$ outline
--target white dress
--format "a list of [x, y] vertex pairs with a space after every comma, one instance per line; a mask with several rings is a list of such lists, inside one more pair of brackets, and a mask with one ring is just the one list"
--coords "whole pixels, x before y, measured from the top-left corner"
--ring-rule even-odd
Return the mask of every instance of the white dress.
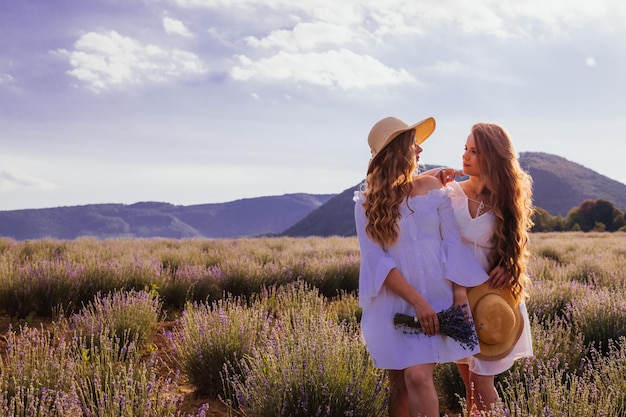
[[[446, 186], [446, 191], [452, 200], [452, 205], [463, 243], [470, 249], [485, 271], [489, 269], [488, 255], [493, 248], [492, 238], [495, 226], [495, 217], [492, 211], [488, 211], [474, 219], [469, 212], [468, 198], [458, 183], [453, 181]], [[519, 307], [522, 318], [524, 322], [524, 327], [520, 338], [509, 355], [499, 360], [485, 360], [471, 356], [456, 362], [468, 364], [471, 372], [480, 375], [497, 375], [510, 368], [515, 360], [524, 357], [529, 357], [533, 355], [530, 323], [525, 303], [523, 301]]]
[[454, 219], [450, 199], [442, 188], [423, 195], [410, 197], [407, 205], [404, 201], [400, 207], [401, 218], [398, 222], [399, 235], [395, 244], [385, 251], [365, 233], [367, 220], [363, 206], [364, 194], [358, 190], [355, 194], [355, 219], [361, 254], [359, 285], [359, 301], [363, 311], [361, 325], [363, 338], [375, 366], [379, 368], [401, 370], [413, 365], [428, 363], [451, 362], [479, 352], [478, 346], [473, 350], [466, 350], [452, 338], [440, 334], [430, 337], [423, 334], [407, 334], [404, 330], [393, 325], [393, 317], [397, 312], [416, 316], [414, 308], [395, 293], [387, 290], [383, 284], [389, 272], [395, 267], [413, 287], [417, 289], [437, 313], [453, 305], [452, 281], [465, 286], [474, 286], [486, 280], [487, 276], [470, 252], [461, 242], [459, 232]]

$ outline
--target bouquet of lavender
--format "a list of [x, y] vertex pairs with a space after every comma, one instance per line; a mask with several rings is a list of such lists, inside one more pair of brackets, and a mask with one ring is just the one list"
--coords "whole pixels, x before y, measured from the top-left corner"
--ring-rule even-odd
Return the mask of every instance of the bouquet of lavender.
[[[466, 305], [461, 306], [452, 306], [447, 309], [437, 313], [441, 333], [452, 338], [456, 341], [460, 343], [464, 350], [471, 349], [478, 345], [478, 341], [473, 322], [465, 310]], [[394, 316], [393, 322], [396, 327], [405, 327], [410, 328], [405, 332], [418, 333], [422, 332], [421, 325], [416, 317], [404, 314], [398, 313]]]

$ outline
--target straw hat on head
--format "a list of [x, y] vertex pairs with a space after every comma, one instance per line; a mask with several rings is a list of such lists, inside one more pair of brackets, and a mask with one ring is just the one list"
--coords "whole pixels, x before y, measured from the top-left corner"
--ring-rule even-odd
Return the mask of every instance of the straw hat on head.
[[430, 117], [412, 125], [409, 125], [405, 122], [395, 117], [387, 117], [375, 123], [370, 132], [368, 138], [368, 142], [371, 152], [373, 158], [386, 146], [401, 133], [414, 129], [415, 131], [415, 140], [417, 144], [421, 144], [432, 134], [435, 129], [436, 124], [434, 118]]
[[467, 293], [469, 305], [478, 337], [481, 351], [475, 357], [485, 360], [498, 360], [509, 354], [520, 337], [524, 326], [519, 307], [512, 294], [510, 289], [490, 289], [487, 282], [475, 287], [469, 288]]

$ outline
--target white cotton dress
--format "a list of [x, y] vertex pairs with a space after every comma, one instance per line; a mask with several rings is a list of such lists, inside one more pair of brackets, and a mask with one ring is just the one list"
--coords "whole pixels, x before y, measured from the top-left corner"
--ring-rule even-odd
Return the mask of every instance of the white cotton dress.
[[[485, 271], [489, 269], [488, 255], [493, 248], [493, 243], [491, 239], [494, 233], [495, 219], [493, 212], [488, 211], [474, 218], [470, 215], [468, 198], [457, 181], [446, 185], [446, 190], [452, 201], [452, 205], [463, 243], [470, 249]], [[456, 362], [467, 364], [471, 372], [480, 375], [497, 375], [510, 368], [515, 360], [524, 357], [529, 357], [533, 355], [530, 323], [526, 306], [523, 301], [519, 306], [522, 319], [525, 324], [520, 338], [508, 356], [498, 360], [485, 360], [470, 356]]]
[[442, 188], [425, 194], [411, 197], [400, 206], [399, 235], [395, 244], [385, 251], [365, 233], [367, 220], [363, 206], [364, 198], [362, 191], [355, 192], [355, 219], [361, 254], [359, 285], [359, 300], [362, 311], [361, 329], [364, 340], [376, 368], [401, 370], [413, 365], [428, 363], [451, 362], [479, 352], [478, 346], [473, 350], [466, 350], [452, 338], [441, 334], [430, 337], [423, 334], [407, 334], [405, 330], [393, 326], [393, 317], [397, 312], [416, 316], [414, 308], [402, 298], [387, 289], [383, 284], [389, 272], [395, 267], [412, 286], [418, 290], [436, 312], [453, 306], [452, 281], [465, 286], [475, 286], [487, 279], [487, 275], [461, 241], [452, 210], [450, 199]]

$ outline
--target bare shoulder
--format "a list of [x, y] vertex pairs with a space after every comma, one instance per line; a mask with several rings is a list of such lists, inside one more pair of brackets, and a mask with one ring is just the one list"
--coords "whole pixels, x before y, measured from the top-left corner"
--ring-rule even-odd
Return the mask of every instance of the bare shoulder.
[[427, 175], [421, 175], [414, 178], [413, 183], [413, 190], [412, 195], [422, 195], [436, 189], [442, 189], [442, 185], [439, 179], [433, 176]]

